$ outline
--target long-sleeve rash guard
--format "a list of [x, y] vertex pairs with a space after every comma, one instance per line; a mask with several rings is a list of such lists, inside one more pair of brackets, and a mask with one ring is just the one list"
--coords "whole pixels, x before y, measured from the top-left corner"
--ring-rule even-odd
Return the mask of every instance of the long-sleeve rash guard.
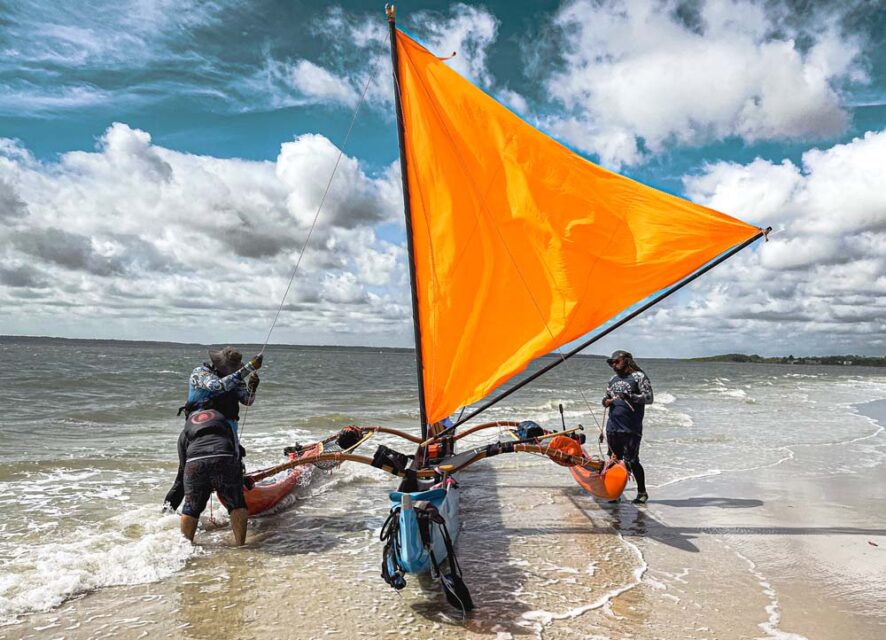
[[[219, 377], [215, 371], [208, 365], [204, 364], [195, 368], [189, 379], [188, 403], [193, 403], [205, 401], [212, 397], [232, 391], [236, 392], [240, 402], [247, 406], [253, 404], [255, 397], [255, 387], [251, 392], [244, 380], [246, 376], [254, 371], [253, 367], [248, 363], [239, 370], [225, 377]], [[238, 429], [238, 424], [236, 420], [229, 416], [229, 422], [236, 435]]]
[[626, 432], [641, 436], [646, 404], [653, 404], [654, 398], [651, 382], [643, 371], [635, 371], [623, 376], [615, 375], [610, 379], [604, 400], [608, 398], [615, 399], [609, 408], [609, 416], [606, 429], [610, 432]]

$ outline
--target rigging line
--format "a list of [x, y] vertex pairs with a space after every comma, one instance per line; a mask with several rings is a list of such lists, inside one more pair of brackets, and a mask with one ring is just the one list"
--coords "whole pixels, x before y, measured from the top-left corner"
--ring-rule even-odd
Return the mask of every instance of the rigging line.
[[[370, 71], [364, 86], [360, 98], [354, 110], [351, 121], [341, 146], [335, 163], [307, 235], [303, 243], [297, 260], [278, 308], [276, 312], [259, 354], [263, 355], [265, 351], [283, 308], [287, 297], [299, 269], [301, 262], [311, 238], [327, 196], [355, 124], [358, 114], [374, 76]], [[242, 421], [240, 421], [238, 439], [243, 434], [250, 405], [246, 405]]]
[[[556, 342], [556, 338], [542, 312], [539, 304], [528, 284], [515, 258], [486, 202], [485, 192], [481, 192], [472, 175], [459, 154], [455, 153], [456, 158], [475, 195], [482, 206], [488, 220], [498, 236], [536, 312], [552, 342]], [[418, 83], [428, 98], [434, 113], [451, 145], [453, 150], [457, 149], [454, 138], [448, 127], [447, 123], [434, 102], [427, 87], [419, 78]], [[578, 391], [590, 414], [599, 428], [599, 424], [592, 408], [580, 385]], [[566, 359], [559, 346], [554, 350], [560, 358], [560, 364], [565, 363]], [[458, 421], [454, 426], [458, 425], [477, 415], [481, 411], [474, 411], [466, 419]]]
[[302, 246], [298, 259], [265, 340], [260, 353], [264, 353], [272, 333], [275, 327], [292, 285], [309, 242], [330, 189], [333, 180], [356, 121], [357, 116], [364, 100], [369, 86], [373, 78], [370, 73], [364, 86], [359, 102], [355, 109], [341, 148], [319, 204], [307, 236]]

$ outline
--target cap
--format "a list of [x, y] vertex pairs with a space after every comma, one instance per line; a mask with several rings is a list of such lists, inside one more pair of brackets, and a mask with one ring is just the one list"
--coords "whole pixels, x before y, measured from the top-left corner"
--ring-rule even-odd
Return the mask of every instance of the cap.
[[615, 359], [622, 358], [633, 358], [632, 353], [622, 350], [617, 350], [612, 353], [611, 357], [606, 360], [607, 364], [611, 367]]

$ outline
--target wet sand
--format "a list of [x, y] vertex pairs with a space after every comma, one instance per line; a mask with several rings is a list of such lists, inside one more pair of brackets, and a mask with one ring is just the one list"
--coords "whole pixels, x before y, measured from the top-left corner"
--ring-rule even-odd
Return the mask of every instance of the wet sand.
[[[498, 463], [463, 474], [460, 559], [477, 608], [465, 621], [449, 606], [432, 580], [411, 578], [404, 592], [394, 592], [378, 577], [381, 548], [376, 536], [386, 506], [380, 494], [377, 518], [358, 517], [348, 506], [348, 486], [336, 492], [333, 506], [317, 512], [307, 503], [250, 525], [250, 544], [244, 549], [225, 548], [228, 531], [200, 532], [200, 539], [212, 552], [194, 557], [183, 571], [156, 584], [104, 589], [0, 629], [0, 638], [347, 638], [374, 637], [449, 638], [759, 638], [872, 639], [886, 636], [886, 466], [880, 462], [851, 470], [828, 468], [826, 448], [796, 445], [780, 464], [650, 487], [652, 499], [647, 506], [599, 504], [577, 489], [566, 474], [533, 474], [533, 463], [517, 470]], [[873, 425], [865, 443], [871, 457], [886, 455], [884, 432]], [[886, 423], [886, 401], [860, 406], [859, 410]]]

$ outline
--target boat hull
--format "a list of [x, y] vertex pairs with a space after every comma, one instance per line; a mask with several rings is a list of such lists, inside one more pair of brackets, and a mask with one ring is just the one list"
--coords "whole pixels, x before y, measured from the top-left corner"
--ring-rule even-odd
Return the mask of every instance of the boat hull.
[[[427, 501], [434, 505], [443, 518], [453, 544], [457, 541], [459, 527], [458, 486], [450, 482], [446, 487], [426, 491], [406, 493], [394, 492], [390, 493], [391, 509], [400, 508], [398, 535], [399, 547], [399, 564], [402, 571], [411, 574], [425, 574], [430, 572], [432, 565], [430, 556], [425, 549], [419, 532], [417, 515], [413, 506], [415, 502]], [[430, 527], [431, 547], [438, 563], [442, 563], [447, 557], [447, 550], [443, 536], [437, 527]]]
[[[307, 471], [308, 466], [298, 466], [289, 470], [285, 476], [256, 484], [252, 489], [244, 489], [244, 497], [246, 502], [248, 514], [250, 517], [259, 515], [272, 509], [286, 497], [291, 494]], [[290, 453], [286, 458], [293, 460], [298, 458], [300, 454]], [[300, 455], [310, 455], [315, 449], [306, 449]], [[224, 505], [223, 501], [219, 498], [220, 502]]]
[[[618, 461], [613, 463], [609, 462], [599, 471], [583, 467], [570, 467], [570, 471], [578, 484], [586, 491], [597, 498], [607, 500], [615, 500], [619, 498], [625, 489], [629, 474], [624, 462]], [[587, 459], [587, 453], [583, 453]]]

